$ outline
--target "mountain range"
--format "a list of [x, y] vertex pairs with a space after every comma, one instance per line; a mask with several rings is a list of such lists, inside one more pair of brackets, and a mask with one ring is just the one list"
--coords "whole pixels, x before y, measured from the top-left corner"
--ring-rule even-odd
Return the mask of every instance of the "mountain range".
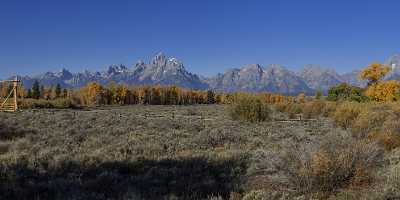
[[[180, 87], [196, 89], [210, 89], [218, 91], [231, 92], [241, 91], [254, 92], [270, 92], [286, 94], [297, 94], [301, 92], [312, 94], [316, 91], [320, 90], [326, 93], [329, 88], [343, 82], [358, 86], [365, 86], [366, 83], [357, 79], [358, 70], [343, 74], [339, 74], [334, 69], [327, 69], [317, 65], [306, 65], [298, 72], [294, 72], [289, 70], [283, 66], [276, 64], [265, 66], [258, 64], [252, 64], [237, 68], [230, 69], [211, 77], [202, 77], [192, 73], [188, 72], [181, 61], [175, 58], [169, 58], [162, 53], [157, 53], [150, 62], [146, 63], [142, 60], [138, 61], [131, 69], [123, 65], [111, 65], [106, 70], [99, 72], [91, 72], [86, 70], [78, 73], [72, 73], [65, 68], [57, 72], [48, 72], [43, 74], [32, 76], [19, 76], [25, 88], [30, 88], [36, 79], [43, 85], [49, 86], [59, 84], [65, 88], [74, 88], [81, 87], [92, 81], [98, 82], [102, 84], [106, 84], [112, 81], [122, 84], [139, 85], [176, 85]], [[392, 72], [384, 79], [395, 79], [400, 80], [400, 54], [389, 58], [385, 63], [393, 68]]]

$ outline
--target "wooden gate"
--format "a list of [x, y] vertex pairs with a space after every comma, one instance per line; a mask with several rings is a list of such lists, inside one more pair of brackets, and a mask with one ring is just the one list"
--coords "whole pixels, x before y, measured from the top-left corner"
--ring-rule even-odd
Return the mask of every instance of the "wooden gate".
[[18, 104], [17, 99], [18, 93], [17, 95], [18, 83], [20, 82], [16, 76], [14, 80], [8, 80], [0, 81], [0, 83], [11, 84], [12, 84], [12, 88], [5, 97], [0, 97], [0, 111], [9, 112], [14, 112], [18, 110]]

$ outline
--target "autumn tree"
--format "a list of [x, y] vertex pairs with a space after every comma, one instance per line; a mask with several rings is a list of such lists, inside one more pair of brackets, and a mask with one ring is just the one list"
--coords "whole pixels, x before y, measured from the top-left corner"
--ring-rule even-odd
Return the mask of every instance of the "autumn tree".
[[86, 91], [85, 97], [86, 95], [86, 103], [89, 104], [100, 104], [101, 100], [101, 94], [102, 86], [96, 82], [89, 82], [84, 90], [85, 93]]
[[152, 95], [151, 96], [151, 104], [156, 105], [160, 105], [161, 103], [161, 94], [160, 87], [158, 86], [154, 87], [151, 90]]
[[400, 82], [395, 80], [385, 81], [381, 79], [390, 72], [391, 68], [385, 65], [378, 63], [373, 63], [363, 70], [361, 72], [359, 76], [360, 80], [368, 80], [368, 86], [364, 94], [371, 99], [377, 101], [393, 101], [397, 100], [400, 87]]
[[17, 94], [19, 98], [25, 98], [26, 94], [26, 92], [25, 88], [23, 84], [22, 84], [18, 87], [17, 92]]
[[117, 87], [118, 87], [116, 83], [117, 82], [111, 81], [107, 86], [107, 88], [111, 95], [111, 99], [108, 100], [111, 101], [114, 105], [114, 103], [118, 103], [117, 96]]
[[123, 85], [118, 85], [120, 86], [117, 86], [114, 92], [116, 93], [111, 95], [113, 96], [113, 103], [120, 104], [125, 104], [125, 99], [127, 95], [128, 91], [127, 87]]
[[376, 84], [379, 81], [389, 72], [390, 72], [391, 68], [383, 64], [379, 63], [373, 63], [371, 64], [360, 72], [359, 77], [360, 80], [366, 80], [368, 81], [368, 85]]
[[176, 86], [172, 86], [169, 88], [170, 98], [170, 104], [175, 105], [179, 104], [178, 103], [178, 90], [179, 90]]
[[391, 101], [395, 101], [399, 99], [398, 95], [400, 91], [400, 82], [395, 80], [392, 80], [388, 81], [381, 81], [375, 84], [371, 85], [366, 89], [365, 94], [373, 100], [376, 101], [382, 102]]
[[51, 99], [51, 94], [52, 90], [51, 86], [50, 88], [47, 88], [43, 87], [41, 94], [42, 92], [42, 98], [47, 100]]

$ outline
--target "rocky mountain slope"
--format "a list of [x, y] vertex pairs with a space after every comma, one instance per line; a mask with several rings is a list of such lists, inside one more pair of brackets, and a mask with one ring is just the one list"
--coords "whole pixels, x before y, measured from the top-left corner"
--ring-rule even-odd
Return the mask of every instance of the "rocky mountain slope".
[[58, 72], [48, 72], [44, 74], [31, 77], [27, 76], [20, 77], [25, 87], [29, 88], [33, 84], [34, 80], [38, 80], [42, 85], [52, 85], [61, 84], [62, 87], [67, 87], [74, 88], [83, 86], [92, 81], [95, 81], [104, 84], [111, 82], [140, 85], [153, 85], [157, 84], [166, 85], [176, 85], [181, 87], [197, 89], [207, 89], [208, 85], [200, 80], [198, 76], [187, 71], [182, 62], [181, 62], [175, 58], [167, 58], [163, 53], [159, 53], [153, 58], [151, 62], [147, 64], [142, 61], [137, 62], [135, 66], [130, 69], [123, 65], [110, 65], [106, 71], [98, 72], [93, 72], [85, 71], [81, 73], [72, 73], [65, 69]]
[[340, 83], [344, 82], [343, 78], [334, 70], [332, 69], [325, 69], [320, 66], [316, 65], [313, 65], [309, 64], [311, 65], [307, 65], [297, 74], [305, 81], [309, 87], [315, 90], [318, 90], [326, 92], [329, 88]]
[[310, 89], [304, 81], [294, 73], [279, 65], [271, 65], [265, 68], [264, 68], [257, 64], [251, 64], [253, 65], [248, 65], [240, 69], [232, 69], [225, 72], [207, 80], [207, 82], [211, 89], [222, 91], [226, 91], [231, 92], [238, 91], [259, 92], [264, 91], [280, 93], [287, 94], [296, 94], [301, 92], [312, 93], [312, 89]]

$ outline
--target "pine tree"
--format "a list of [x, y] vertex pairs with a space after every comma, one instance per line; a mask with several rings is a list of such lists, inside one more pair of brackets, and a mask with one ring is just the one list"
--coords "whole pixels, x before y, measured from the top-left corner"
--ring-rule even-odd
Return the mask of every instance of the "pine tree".
[[207, 104], [215, 104], [216, 99], [215, 101], [215, 95], [213, 91], [212, 90], [208, 90], [207, 93]]
[[35, 81], [33, 84], [32, 89], [32, 98], [37, 99], [39, 99], [41, 95], [39, 82], [36, 80]]
[[44, 98], [45, 93], [45, 89], [44, 85], [41, 85], [40, 88], [40, 97], [38, 98]]
[[59, 84], [57, 84], [55, 90], [55, 98], [60, 98], [61, 96], [61, 90], [62, 92], [61, 85]]
[[67, 98], [68, 96], [68, 91], [65, 87], [63, 90], [63, 98]]
[[32, 90], [30, 89], [27, 90], [26, 98], [32, 98]]

